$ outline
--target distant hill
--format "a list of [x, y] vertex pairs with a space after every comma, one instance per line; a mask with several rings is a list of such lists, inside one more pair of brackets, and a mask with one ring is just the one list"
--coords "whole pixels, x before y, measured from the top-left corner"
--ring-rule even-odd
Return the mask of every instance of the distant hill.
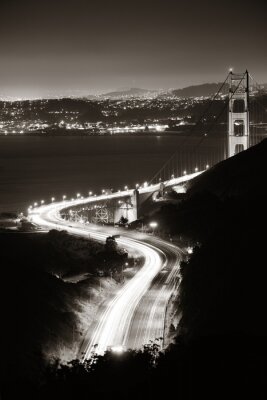
[[172, 93], [173, 94], [178, 97], [185, 97], [183, 98], [190, 97], [205, 97], [213, 95], [217, 92], [222, 84], [221, 82], [217, 83], [209, 83], [198, 85], [190, 86], [180, 89], [173, 90]]
[[115, 98], [136, 97], [145, 96], [149, 94], [155, 93], [156, 95], [157, 91], [156, 90], [152, 90], [139, 88], [129, 88], [131, 89], [127, 89], [119, 91], [109, 92], [102, 95], [101, 97]]

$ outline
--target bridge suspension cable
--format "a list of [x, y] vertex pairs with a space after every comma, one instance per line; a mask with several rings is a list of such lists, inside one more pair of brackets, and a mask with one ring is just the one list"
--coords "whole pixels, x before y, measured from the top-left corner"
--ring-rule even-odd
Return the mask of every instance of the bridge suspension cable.
[[[220, 130], [222, 130], [218, 123], [221, 117], [225, 117], [222, 126], [226, 125], [226, 111], [229, 101], [238, 90], [247, 72], [244, 74], [240, 75], [240, 79], [230, 96], [224, 99], [223, 89], [227, 87], [227, 94], [229, 90], [229, 78], [231, 73], [230, 71], [226, 78], [210, 101], [208, 105], [197, 121], [183, 139], [179, 147], [152, 178], [149, 184], [157, 183], [160, 181], [168, 181], [175, 177], [202, 170], [226, 158], [227, 146], [226, 136], [222, 137]], [[218, 96], [220, 101], [223, 100], [223, 106], [217, 115], [213, 116], [209, 114], [212, 107], [215, 103]], [[210, 134], [217, 123], [217, 128], [215, 134], [215, 142], [211, 140]], [[201, 129], [205, 128], [203, 133], [193, 138], [197, 127]], [[203, 142], [206, 142], [207, 146], [200, 149]], [[208, 122], [211, 118], [210, 126], [207, 128]], [[192, 146], [188, 146], [190, 142]]]

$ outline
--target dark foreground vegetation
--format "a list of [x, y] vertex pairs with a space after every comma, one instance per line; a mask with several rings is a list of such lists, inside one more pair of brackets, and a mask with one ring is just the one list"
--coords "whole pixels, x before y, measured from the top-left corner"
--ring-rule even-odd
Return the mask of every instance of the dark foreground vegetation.
[[[47, 233], [7, 232], [1, 231], [0, 236], [1, 250], [0, 255], [1, 277], [0, 283], [1, 303], [1, 344], [1, 384], [4, 398], [9, 398], [8, 392], [14, 385], [17, 391], [22, 383], [28, 382], [30, 387], [42, 382], [44, 370], [47, 362], [47, 354], [58, 354], [60, 349], [70, 350], [75, 342], [81, 342], [81, 329], [79, 323], [79, 315], [83, 312], [82, 307], [101, 301], [98, 297], [104, 289], [104, 283], [99, 282], [112, 274], [112, 281], [115, 286], [120, 282], [122, 267], [128, 254], [118, 248], [115, 241], [110, 238], [105, 245], [93, 241], [71, 236], [65, 232], [51, 231]], [[130, 258], [128, 264], [134, 263]]]
[[[60, 365], [60, 359], [47, 367], [39, 357], [39, 380], [26, 384], [27, 380], [16, 382], [16, 386], [5, 383], [2, 390], [4, 399], [26, 391], [28, 398], [42, 399], [53, 398], [72, 399], [77, 398], [154, 399], [159, 397], [185, 399], [267, 399], [267, 337], [266, 316], [267, 302], [266, 237], [267, 215], [266, 211], [267, 197], [265, 190], [267, 171], [267, 140], [262, 143], [235, 157], [219, 164], [195, 180], [189, 188], [187, 198], [177, 206], [173, 205], [167, 206], [153, 216], [165, 229], [166, 233], [181, 235], [196, 245], [189, 261], [182, 263], [182, 277], [179, 297], [176, 301], [177, 313], [182, 311], [182, 318], [174, 333], [174, 342], [163, 355], [159, 351], [157, 341], [137, 352], [131, 351], [121, 354], [107, 353], [84, 364], [74, 361], [68, 365]], [[8, 305], [8, 299], [16, 293], [11, 276], [6, 282], [10, 294], [2, 304]], [[14, 361], [9, 376], [11, 382], [17, 370], [24, 367]], [[18, 315], [15, 306], [11, 314]]]

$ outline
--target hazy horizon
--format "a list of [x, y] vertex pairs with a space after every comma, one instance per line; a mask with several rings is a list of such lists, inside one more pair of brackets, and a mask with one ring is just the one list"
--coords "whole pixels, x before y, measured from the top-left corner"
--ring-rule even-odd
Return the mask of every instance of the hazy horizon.
[[87, 0], [47, 0], [43, 3], [32, 0], [1, 0], [0, 97], [23, 98], [42, 98], [52, 96], [70, 95], [74, 92], [79, 95], [96, 94], [117, 90], [126, 87], [137, 87], [151, 89], [175, 89], [198, 84], [223, 81], [230, 67], [242, 72], [248, 69], [258, 82], [267, 83], [266, 67], [267, 63], [266, 45], [267, 35], [265, 25], [266, 5], [263, 0], [254, 0], [252, 13], [247, 17], [248, 1], [238, 0], [234, 2], [227, 0], [223, 2], [206, 0], [199, 2], [195, 0], [180, 1], [166, 0], [136, 0], [134, 4], [126, 3], [122, 0], [106, 1], [93, 3]]

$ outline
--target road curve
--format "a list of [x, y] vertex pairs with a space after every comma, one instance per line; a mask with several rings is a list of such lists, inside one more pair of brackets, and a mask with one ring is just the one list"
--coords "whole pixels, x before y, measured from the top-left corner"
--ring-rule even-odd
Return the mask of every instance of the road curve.
[[[142, 267], [116, 294], [106, 306], [99, 316], [92, 333], [83, 346], [83, 359], [87, 359], [93, 351], [102, 355], [108, 347], [140, 348], [149, 341], [164, 336], [165, 313], [167, 304], [176, 284], [179, 271], [179, 263], [182, 252], [178, 247], [157, 238], [131, 231], [127, 232], [123, 231], [121, 236], [117, 241], [120, 246], [136, 251], [144, 257], [145, 261]], [[92, 225], [83, 225], [64, 221], [60, 216], [59, 211], [66, 206], [66, 202], [61, 202], [35, 208], [30, 215], [32, 222], [42, 227], [50, 229], [64, 229], [76, 235], [94, 238], [101, 241], [105, 241], [106, 237], [111, 234], [118, 233], [117, 229]], [[68, 206], [77, 204], [77, 200], [73, 202], [68, 202]]]

